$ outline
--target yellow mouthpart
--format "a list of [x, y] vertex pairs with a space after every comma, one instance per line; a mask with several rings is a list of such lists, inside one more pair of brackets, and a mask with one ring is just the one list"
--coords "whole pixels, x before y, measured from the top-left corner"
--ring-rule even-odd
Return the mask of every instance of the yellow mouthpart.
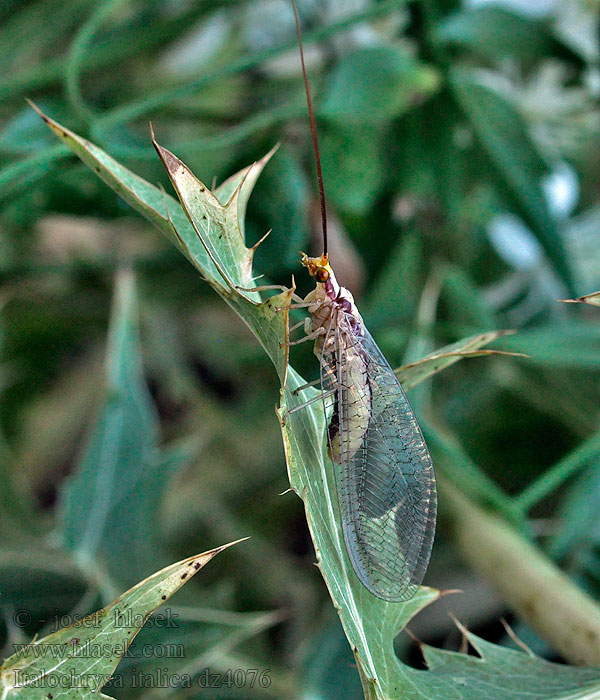
[[328, 261], [328, 257], [325, 253], [318, 257], [310, 257], [305, 253], [301, 253], [301, 264], [307, 268], [310, 275], [314, 277], [317, 270], [325, 268], [330, 274], [332, 271]]

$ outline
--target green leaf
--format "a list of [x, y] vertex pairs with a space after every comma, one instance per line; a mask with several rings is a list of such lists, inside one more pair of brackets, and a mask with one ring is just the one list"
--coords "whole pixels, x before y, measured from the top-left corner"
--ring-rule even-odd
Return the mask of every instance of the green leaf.
[[423, 265], [422, 238], [414, 231], [409, 231], [400, 241], [396, 248], [387, 259], [384, 266], [375, 283], [370, 286], [365, 304], [365, 315], [374, 327], [381, 325], [385, 326], [389, 325], [390, 318], [396, 318], [405, 322], [411, 321], [418, 302], [417, 294]]
[[[319, 567], [325, 579], [352, 649], [365, 687], [371, 687], [372, 697], [385, 698], [393, 687], [400, 685], [403, 669], [393, 651], [393, 640], [408, 621], [420, 610], [439, 596], [438, 592], [428, 588], [420, 588], [415, 597], [404, 603], [389, 603], [374, 597], [359, 582], [348, 559], [339, 524], [341, 520], [335, 497], [334, 475], [331, 462], [325, 456], [323, 451], [325, 423], [322, 408], [295, 412], [288, 417], [282, 430], [291, 487], [304, 499], [307, 518], [317, 557]], [[298, 399], [292, 391], [305, 382], [290, 368], [280, 412], [298, 405]], [[303, 401], [314, 395], [314, 391], [306, 390], [299, 395]]]
[[525, 526], [524, 521], [524, 514], [495, 482], [481, 470], [456, 439], [435, 425], [426, 420], [421, 420], [421, 427], [435, 464], [438, 479], [445, 474], [460, 491], [472, 501], [501, 514], [507, 521], [512, 523], [516, 529], [523, 531]]
[[587, 468], [570, 487], [557, 512], [558, 532], [553, 535], [548, 548], [551, 555], [557, 559], [566, 559], [567, 569], [571, 575], [584, 572], [590, 557], [596, 557], [600, 540], [600, 525], [597, 516], [600, 506], [600, 450], [596, 449], [596, 454], [587, 460]]
[[[153, 140], [156, 149], [169, 175], [192, 226], [219, 274], [213, 278], [213, 284], [221, 289], [222, 293], [231, 294], [239, 287], [249, 287], [253, 285], [252, 269], [253, 249], [245, 247], [243, 227], [240, 222], [240, 213], [245, 207], [246, 196], [240, 200], [247, 188], [246, 182], [247, 177], [240, 182], [227, 201], [222, 204], [218, 197], [194, 176], [187, 166], [173, 154]], [[216, 237], [221, 244], [215, 242]], [[186, 243], [181, 239], [182, 246]]]
[[55, 145], [36, 154], [11, 163], [0, 170], [0, 202], [15, 198], [28, 190], [34, 183], [50, 172], [56, 162], [63, 159], [70, 154], [67, 148], [60, 145]]
[[106, 697], [97, 693], [109, 680], [123, 655], [152, 612], [159, 607], [216, 555], [237, 542], [233, 542], [204, 553], [185, 559], [162, 570], [142, 581], [101, 610], [67, 627], [22, 647], [6, 660], [0, 669], [0, 687], [4, 699], [37, 700], [50, 697], [89, 698]]
[[500, 342], [501, 349], [506, 351], [526, 354], [528, 358], [527, 363], [533, 365], [548, 365], [554, 372], [558, 367], [592, 370], [597, 369], [600, 365], [600, 356], [598, 352], [598, 344], [600, 340], [600, 329], [597, 325], [576, 321], [571, 321], [565, 323], [528, 330], [523, 330], [516, 335], [503, 338]]
[[[173, 682], [167, 694], [164, 688], [158, 690], [157, 697], [185, 697], [185, 687], [207, 687], [207, 669], [217, 671], [240, 667], [262, 669], [265, 660], [249, 657], [251, 648], [247, 641], [260, 635], [269, 628], [281, 622], [286, 616], [281, 612], [232, 612], [228, 610], [175, 604], [169, 606], [168, 615], [173, 617], [171, 624], [161, 628], [149, 625], [141, 630], [130, 649], [131, 654], [124, 658], [115, 676], [115, 681], [111, 686], [117, 688], [140, 687], [140, 677], [163, 677], [166, 670]], [[289, 697], [292, 680], [274, 667], [261, 670], [263, 682], [270, 683], [270, 691], [277, 697]], [[143, 652], [153, 645], [171, 645], [172, 649], [181, 649], [167, 659], [160, 656]], [[191, 598], [199, 599], [198, 591], [187, 590]], [[219, 689], [218, 699], [227, 698], [221, 694], [230, 688]], [[283, 692], [277, 686], [286, 688]], [[234, 696], [240, 700], [240, 694]]]
[[163, 451], [155, 449], [148, 464], [138, 463], [127, 479], [122, 479], [116, 486], [116, 491], [112, 498], [113, 507], [107, 515], [103, 551], [103, 556], [108, 570], [117, 581], [127, 584], [137, 576], [143, 576], [166, 560], [166, 554], [162, 548], [158, 525], [161, 505], [168, 485], [173, 477], [192, 460], [193, 453], [192, 444], [182, 444]]
[[66, 483], [63, 494], [61, 523], [58, 532], [64, 544], [76, 553], [77, 558], [86, 563], [101, 557], [111, 577], [126, 585], [133, 583], [155, 568], [160, 552], [155, 531], [156, 517], [165, 487], [177, 470], [191, 458], [191, 452], [185, 444], [162, 455], [158, 448], [158, 420], [143, 374], [134, 281], [131, 272], [123, 271], [118, 275], [107, 356], [106, 398], [93, 425], [86, 445], [74, 475]]
[[361, 700], [364, 696], [359, 678], [354, 669], [354, 660], [339, 621], [336, 617], [329, 616], [323, 629], [319, 629], [308, 645], [309, 653], [303, 664], [301, 672], [304, 680], [302, 700], [337, 700], [342, 697], [346, 700]]
[[[515, 499], [515, 504], [525, 511], [530, 509], [558, 489], [575, 474], [591, 464], [595, 464], [600, 456], [600, 432], [595, 432], [588, 439], [581, 443], [571, 452], [562, 458], [542, 475], [528, 485]], [[586, 497], [594, 497], [595, 486], [593, 486], [585, 498], [582, 493], [580, 501], [581, 508], [579, 516], [586, 511]], [[593, 468], [587, 476], [582, 477], [582, 480], [593, 480], [598, 478]], [[594, 518], [589, 518], [588, 523], [594, 522]], [[578, 533], [582, 534], [584, 530], [580, 528]], [[568, 522], [564, 521], [567, 526]]]
[[[112, 548], [115, 528], [111, 528], [111, 521], [127, 518], [124, 504], [129, 502], [156, 458], [154, 453], [158, 438], [158, 421], [143, 376], [139, 346], [137, 313], [133, 275], [129, 272], [122, 272], [118, 280], [116, 298], [108, 346], [107, 379], [106, 398], [93, 427], [75, 475], [67, 482], [62, 505], [62, 526], [60, 530], [64, 544], [77, 553], [78, 557], [85, 561], [92, 561], [101, 550]], [[134, 566], [132, 572], [138, 574]]]
[[[383, 186], [386, 174], [382, 157], [383, 125], [405, 112], [424, 96], [434, 93], [439, 84], [438, 75], [433, 69], [418, 61], [402, 46], [380, 46], [361, 49], [346, 56], [337, 64], [326, 86], [322, 103], [318, 108], [318, 115], [324, 119], [320, 134], [322, 166], [329, 200], [339, 209], [354, 214], [360, 214], [372, 207]], [[368, 124], [366, 129], [356, 129], [358, 122]]]
[[320, 145], [322, 166], [324, 179], [327, 183], [327, 197], [337, 209], [354, 214], [361, 214], [372, 207], [384, 184], [384, 172], [381, 149], [382, 135], [374, 128], [361, 133], [351, 126], [338, 124], [324, 124], [320, 134]]
[[424, 381], [429, 377], [464, 358], [494, 355], [508, 355], [512, 356], [520, 354], [496, 350], [480, 350], [483, 346], [502, 336], [512, 333], [512, 331], [491, 331], [466, 338], [444, 347], [431, 353], [420, 360], [402, 366], [394, 371], [404, 388], [408, 390]]
[[464, 48], [491, 59], [497, 59], [509, 56], [525, 60], [532, 60], [554, 54], [580, 62], [578, 56], [557, 40], [540, 21], [517, 13], [502, 7], [489, 5], [463, 9], [449, 16], [436, 26], [432, 34], [433, 39], [438, 45]]
[[[27, 155], [39, 152], [43, 149], [52, 147], [54, 143], [52, 136], [31, 110], [25, 106], [23, 110], [6, 123], [0, 134], [0, 150], [6, 153], [18, 155]], [[66, 116], [65, 109], [58, 103], [45, 101], [44, 109], [51, 108], [53, 112], [58, 112], [60, 117]]]
[[[198, 181], [181, 161], [165, 149], [155, 144], [179, 194], [184, 208], [206, 252], [202, 258], [193, 260], [215, 289], [250, 327], [274, 363], [282, 383], [282, 398], [279, 413], [291, 487], [303, 499], [319, 565], [354, 654], [366, 697], [384, 700], [406, 698], [424, 699], [440, 697], [473, 698], [467, 683], [449, 679], [442, 680], [401, 664], [394, 652], [393, 641], [400, 629], [421, 609], [439, 596], [438, 592], [423, 586], [411, 600], [400, 603], [389, 603], [374, 597], [358, 582], [347, 556], [339, 525], [340, 520], [335, 497], [333, 466], [324, 453], [325, 417], [320, 403], [289, 415], [285, 412], [316, 395], [315, 389], [305, 389], [297, 395], [293, 391], [305, 382], [287, 363], [287, 351], [280, 346], [287, 340], [287, 312], [276, 310], [289, 305], [291, 290], [260, 303], [255, 293], [235, 289], [235, 284], [252, 280], [251, 264], [253, 251], [244, 245], [240, 222], [236, 218], [240, 195], [236, 189], [224, 205]], [[103, 176], [118, 190], [124, 187], [116, 181], [115, 168], [121, 168], [93, 147], [97, 161], [110, 171]], [[73, 133], [63, 137], [82, 151], [86, 148]], [[142, 202], [138, 202], [139, 210], [148, 215], [148, 207]], [[503, 695], [508, 699], [520, 696], [516, 692]], [[207, 269], [203, 267], [207, 259], [213, 261]], [[467, 670], [469, 657], [462, 657]], [[128, 182], [132, 182], [132, 175], [125, 173]], [[245, 188], [246, 179], [239, 187]]]
[[45, 115], [34, 104], [30, 103], [53, 132], [87, 165], [120, 196], [149, 220], [195, 264], [199, 259], [202, 269], [209, 271], [207, 281], [220, 278], [186, 216], [176, 200], [122, 166], [94, 144], [78, 136]]
[[[58, 42], [64, 42], [65, 38], [82, 20], [93, 3], [88, 0], [72, 0], [68, 2], [61, 0], [38, 0], [21, 6], [20, 11], [11, 13], [8, 20], [3, 22], [0, 29], [0, 41], [3, 48], [0, 63], [3, 75], [11, 74], [34, 56], [47, 56], [49, 51], [55, 50]], [[44, 27], [44, 31], [40, 31], [40, 27]]]
[[238, 224], [242, 235], [244, 235], [245, 229], [245, 217], [247, 205], [250, 195], [264, 167], [270, 160], [273, 155], [278, 149], [280, 145], [277, 145], [260, 160], [245, 168], [228, 178], [220, 185], [216, 188], [215, 193], [220, 203], [224, 205], [232, 198], [235, 192], [239, 189], [237, 200], [238, 204]]
[[[242, 177], [236, 178], [239, 183], [224, 204], [200, 182], [178, 158], [154, 141], [155, 146], [179, 196], [184, 209], [215, 270], [212, 280], [207, 278], [214, 288], [241, 317], [253, 332], [273, 362], [281, 380], [285, 381], [287, 370], [288, 351], [282, 344], [287, 336], [287, 311], [293, 290], [285, 290], [282, 294], [262, 302], [257, 292], [247, 290], [255, 287], [252, 272], [252, 260], [258, 243], [252, 248], [246, 248], [240, 215], [245, 211], [246, 202], [258, 175], [270, 155], [244, 172]], [[199, 258], [195, 265], [203, 269]], [[227, 188], [221, 194], [228, 194]]]
[[495, 91], [479, 83], [473, 73], [463, 69], [453, 68], [449, 76], [450, 86], [454, 95], [470, 122], [483, 147], [517, 203], [526, 221], [539, 240], [547, 256], [570, 291], [574, 286], [569, 256], [555, 221], [549, 211], [540, 182], [547, 168], [529, 136], [522, 118], [513, 106]]
[[405, 47], [393, 45], [361, 48], [345, 56], [334, 68], [325, 88], [322, 102], [318, 109], [318, 115], [343, 124], [354, 123], [377, 125], [400, 115], [419, 99], [433, 93], [439, 86], [439, 77], [435, 69], [422, 63]]
[[450, 697], [478, 700], [497, 700], [507, 698], [514, 700], [527, 700], [534, 697], [538, 700], [592, 700], [598, 696], [600, 673], [598, 669], [584, 669], [548, 662], [532, 654], [505, 648], [492, 644], [461, 628], [463, 633], [479, 656], [467, 656], [443, 649], [436, 649], [427, 645], [421, 646], [430, 673], [424, 674], [423, 685], [427, 694], [411, 696], [441, 699]]
[[253, 211], [264, 227], [278, 231], [286, 230], [287, 234], [285, 238], [270, 236], [266, 243], [264, 252], [268, 254], [268, 258], [273, 261], [273, 269], [266, 268], [267, 274], [279, 272], [297, 264], [299, 250], [306, 249], [309, 232], [306, 219], [308, 206], [309, 188], [304, 171], [298, 158], [287, 148], [283, 148], [279, 151], [278, 156], [264, 173], [257, 185]]
[[47, 619], [49, 611], [56, 613], [68, 612], [86, 595], [93, 596], [95, 589], [81, 567], [75, 564], [72, 556], [68, 553], [45, 545], [40, 537], [27, 540], [21, 537], [19, 542], [13, 535], [12, 541], [5, 543], [0, 551], [0, 580], [2, 580], [2, 617], [7, 623], [14, 610], [19, 612], [12, 621], [24, 634], [33, 633], [39, 629], [39, 621]]
[[482, 330], [492, 328], [497, 324], [493, 313], [487, 306], [478, 288], [463, 268], [450, 264], [445, 264], [442, 271], [442, 287], [441, 296], [448, 309], [448, 313], [453, 322], [464, 327]]

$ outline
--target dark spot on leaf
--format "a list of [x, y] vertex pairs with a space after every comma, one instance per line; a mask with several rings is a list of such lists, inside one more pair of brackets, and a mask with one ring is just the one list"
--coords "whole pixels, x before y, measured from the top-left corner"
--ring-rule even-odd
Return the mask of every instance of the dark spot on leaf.
[[187, 573], [183, 573], [181, 576], [182, 581], [183, 580], [187, 577]]
[[162, 595], [164, 596], [161, 596], [162, 600], [166, 600], [167, 596], [166, 595]]
[[175, 172], [180, 165], [181, 161], [168, 151], [159, 146], [160, 154], [164, 161], [165, 165], [170, 172]]
[[201, 567], [200, 563], [195, 563], [194, 567], [196, 571]]

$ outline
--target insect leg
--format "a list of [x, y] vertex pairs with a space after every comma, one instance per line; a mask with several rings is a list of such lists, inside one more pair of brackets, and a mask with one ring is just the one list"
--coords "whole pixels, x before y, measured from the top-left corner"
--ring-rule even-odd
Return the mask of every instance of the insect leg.
[[[286, 292], [290, 289], [282, 285], [263, 285], [251, 288], [246, 288], [239, 286], [234, 287], [239, 291], [250, 292], [272, 291], [276, 290], [282, 292]], [[293, 292], [292, 299], [296, 301], [302, 302], [303, 298]]]
[[303, 302], [305, 303], [300, 303], [288, 305], [289, 306], [279, 307], [275, 307], [274, 310], [276, 311], [280, 311], [293, 309], [304, 308], [308, 308], [314, 304], [311, 302]]
[[296, 341], [292, 341], [287, 343], [280, 343], [280, 347], [283, 347], [295, 345], [302, 343], [306, 341], [312, 340], [321, 335], [327, 332], [325, 328], [319, 326], [319, 328], [307, 335], [300, 339]]
[[302, 409], [303, 409], [316, 402], [324, 399], [335, 394], [338, 389], [333, 389], [328, 391], [322, 392], [318, 394], [314, 397], [303, 403], [299, 405], [287, 410], [283, 415], [281, 420], [283, 425], [285, 425], [288, 416]]
[[291, 333], [301, 327], [306, 325], [304, 320], [303, 320], [289, 328], [289, 332]]
[[304, 328], [304, 333], [308, 335], [311, 333], [311, 321], [309, 317], [290, 327], [288, 333], [288, 337], [295, 331], [302, 327]]
[[298, 387], [292, 392], [294, 395], [298, 395], [299, 392], [305, 390], [305, 389], [315, 385], [321, 383], [321, 379], [319, 378], [315, 380], [304, 384]]
[[285, 291], [288, 289], [283, 285], [266, 285], [258, 286], [250, 288], [246, 288], [236, 284], [236, 289], [240, 291], [253, 292], [268, 291], [272, 290]]
[[336, 393], [337, 389], [332, 389], [327, 391], [319, 393], [318, 395], [295, 407], [286, 411], [286, 415], [294, 413], [314, 403], [330, 396]]

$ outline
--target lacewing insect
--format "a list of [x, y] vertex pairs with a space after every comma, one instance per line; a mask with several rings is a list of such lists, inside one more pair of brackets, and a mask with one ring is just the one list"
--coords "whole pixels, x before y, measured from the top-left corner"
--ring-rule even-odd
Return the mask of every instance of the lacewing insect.
[[312, 99], [305, 65], [300, 24], [296, 4], [292, 1], [296, 24], [318, 180], [323, 230], [323, 253], [319, 258], [302, 255], [301, 262], [316, 282], [316, 288], [294, 306], [307, 308], [309, 316], [304, 324], [306, 336], [289, 345], [315, 340], [314, 351], [320, 362], [320, 379], [297, 389], [296, 393], [310, 385], [320, 384], [320, 393], [315, 398], [291, 409], [288, 414], [300, 410], [317, 400], [322, 400], [329, 418], [327, 427], [328, 453], [334, 465], [336, 489], [346, 550], [358, 579], [375, 596], [390, 601], [406, 600], [414, 595], [426, 572], [434, 537], [436, 513], [436, 492], [433, 464], [415, 415], [395, 374], [366, 328], [350, 292], [339, 285], [328, 259], [326, 206]]

